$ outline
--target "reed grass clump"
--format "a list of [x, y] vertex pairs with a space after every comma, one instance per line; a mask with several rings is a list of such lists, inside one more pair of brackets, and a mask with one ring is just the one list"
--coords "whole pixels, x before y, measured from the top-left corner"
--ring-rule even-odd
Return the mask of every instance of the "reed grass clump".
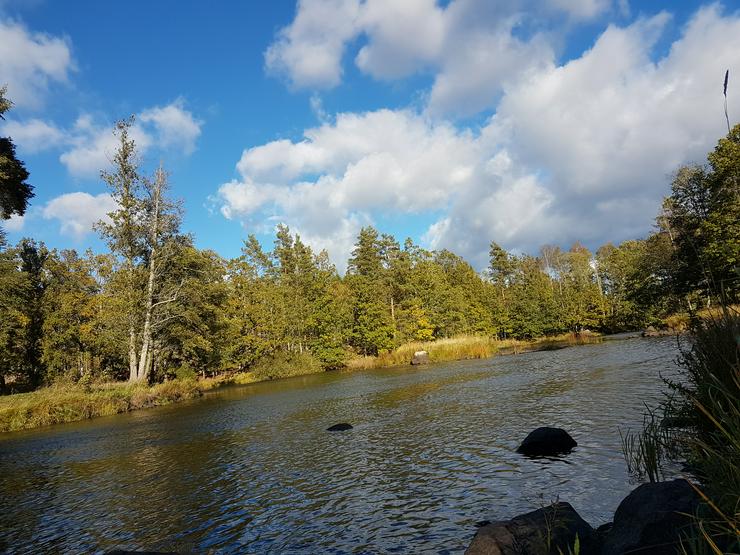
[[318, 373], [325, 371], [319, 360], [308, 352], [303, 352], [289, 353], [279, 352], [273, 356], [260, 359], [255, 365], [251, 367], [249, 372], [239, 377], [237, 383], [250, 383]]
[[661, 460], [679, 456], [687, 460], [697, 483], [694, 487], [702, 500], [692, 531], [682, 542], [682, 551], [687, 554], [716, 554], [740, 552], [740, 315], [736, 307], [723, 306], [709, 314], [697, 315], [691, 320], [689, 345], [683, 348], [679, 361], [683, 369], [683, 380], [668, 382], [671, 394], [661, 408], [661, 414], [648, 413], [642, 431], [637, 434], [628, 434], [622, 437], [623, 449], [630, 471], [654, 481], [661, 478]]
[[554, 350], [569, 346], [601, 341], [601, 337], [595, 334], [575, 334], [569, 333], [556, 336], [527, 340], [507, 339], [501, 340], [487, 336], [465, 335], [431, 341], [406, 343], [391, 351], [382, 352], [377, 356], [368, 356], [351, 359], [347, 362], [347, 367], [352, 370], [408, 365], [416, 351], [427, 351], [430, 362], [439, 362], [488, 358], [500, 354], [516, 354], [540, 350]]
[[0, 433], [82, 420], [99, 416], [107, 416], [138, 409], [169, 404], [175, 402], [200, 396], [206, 387], [193, 380], [173, 380], [151, 386], [144, 384], [118, 383], [76, 384], [53, 385], [28, 393], [17, 394], [0, 397]]

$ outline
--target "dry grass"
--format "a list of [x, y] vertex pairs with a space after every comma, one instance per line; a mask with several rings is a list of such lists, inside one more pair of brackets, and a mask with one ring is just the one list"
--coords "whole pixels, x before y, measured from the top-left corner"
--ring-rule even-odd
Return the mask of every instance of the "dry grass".
[[574, 334], [564, 334], [557, 336], [525, 341], [521, 340], [499, 340], [484, 336], [461, 336], [427, 342], [414, 342], [405, 344], [392, 351], [382, 353], [376, 357], [360, 357], [352, 359], [347, 363], [347, 368], [353, 370], [408, 365], [416, 351], [428, 351], [430, 362], [442, 362], [447, 361], [488, 358], [500, 354], [514, 354], [542, 350], [553, 350], [573, 345], [597, 342], [602, 340], [598, 335], [588, 334], [582, 334], [578, 337]]
[[143, 384], [115, 383], [104, 383], [87, 386], [71, 385], [51, 386], [28, 393], [17, 394], [0, 397], [0, 432], [13, 431], [110, 415], [150, 407], [163, 405], [200, 396], [203, 390], [213, 387], [218, 384], [196, 382], [192, 380], [173, 380], [149, 387]]

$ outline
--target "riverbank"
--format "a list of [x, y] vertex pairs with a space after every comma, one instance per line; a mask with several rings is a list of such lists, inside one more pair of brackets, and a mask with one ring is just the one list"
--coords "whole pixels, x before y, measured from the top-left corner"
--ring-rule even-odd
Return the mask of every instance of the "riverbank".
[[0, 397], [0, 432], [8, 432], [82, 420], [102, 416], [106, 416], [146, 408], [165, 405], [201, 396], [203, 392], [220, 384], [218, 380], [173, 380], [151, 386], [118, 382], [98, 383], [85, 386], [77, 384], [54, 385], [31, 392], [8, 395]]
[[[110, 415], [174, 403], [199, 397], [206, 391], [224, 385], [243, 385], [301, 375], [321, 373], [323, 369], [310, 357], [297, 356], [291, 361], [280, 359], [260, 362], [252, 371], [226, 374], [204, 379], [175, 379], [151, 386], [124, 382], [110, 382], [86, 384], [60, 384], [42, 388], [31, 392], [0, 396], [0, 433], [16, 431]], [[428, 352], [430, 362], [447, 362], [459, 360], [488, 358], [499, 355], [558, 349], [570, 346], [599, 342], [603, 339], [596, 334], [585, 333], [578, 335], [569, 334], [526, 341], [516, 340], [499, 340], [478, 336], [465, 336], [434, 341], [410, 343], [376, 357], [363, 357], [348, 360], [346, 367], [348, 371], [408, 365], [415, 351], [424, 350]]]
[[554, 350], [571, 346], [597, 343], [603, 340], [600, 335], [590, 332], [585, 332], [577, 335], [572, 333], [527, 340], [507, 339], [503, 340], [482, 336], [462, 336], [425, 342], [416, 342], [405, 344], [392, 351], [386, 352], [376, 356], [361, 357], [349, 360], [346, 367], [350, 370], [380, 368], [405, 365], [409, 364], [415, 352], [427, 351], [430, 362], [448, 362], [462, 360], [490, 358], [497, 355], [516, 354], [539, 351]]

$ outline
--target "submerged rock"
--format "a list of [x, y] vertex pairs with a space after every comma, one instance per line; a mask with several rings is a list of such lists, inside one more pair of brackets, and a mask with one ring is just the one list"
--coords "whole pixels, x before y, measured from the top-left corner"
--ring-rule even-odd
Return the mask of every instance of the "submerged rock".
[[577, 535], [580, 546], [580, 554], [585, 555], [596, 552], [594, 531], [590, 525], [580, 517], [570, 504], [561, 502], [539, 510], [517, 516], [510, 520], [494, 522], [480, 528], [464, 555], [544, 555], [573, 552]]
[[605, 535], [602, 553], [606, 555], [615, 555], [625, 553], [648, 553], [658, 555], [672, 555], [678, 552], [680, 538], [692, 524], [692, 516], [699, 505], [699, 496], [686, 480], [678, 479], [673, 481], [643, 484], [631, 492], [620, 504], [616, 511], [613, 524]]
[[545, 427], [540, 427], [529, 433], [517, 450], [518, 453], [528, 456], [550, 456], [570, 452], [573, 448], [577, 446], [577, 442], [564, 430], [559, 428]]
[[327, 428], [327, 431], [333, 432], [336, 431], [344, 431], [353, 429], [353, 425], [346, 423], [338, 423]]
[[429, 356], [427, 351], [422, 350], [415, 352], [411, 360], [411, 365], [420, 365], [429, 363]]

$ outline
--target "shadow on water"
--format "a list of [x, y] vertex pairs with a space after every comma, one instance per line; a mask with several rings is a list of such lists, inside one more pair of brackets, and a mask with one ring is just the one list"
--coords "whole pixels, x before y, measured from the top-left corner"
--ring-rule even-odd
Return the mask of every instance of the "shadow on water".
[[[670, 339], [609, 342], [570, 349], [429, 366], [307, 376], [289, 380], [223, 388], [199, 401], [44, 430], [7, 435], [0, 440], [0, 546], [20, 552], [56, 551], [85, 552], [115, 548], [223, 552], [462, 552], [480, 520], [510, 517], [558, 498], [568, 501], [593, 525], [605, 521], [631, 487], [622, 457], [617, 429], [641, 424], [644, 400], [655, 404], [663, 387], [659, 375], [675, 372], [676, 343]], [[531, 459], [513, 452], [526, 434], [542, 424], [566, 428], [580, 444], [567, 456]], [[325, 431], [336, 422], [350, 422], [355, 428], [338, 434]]]

